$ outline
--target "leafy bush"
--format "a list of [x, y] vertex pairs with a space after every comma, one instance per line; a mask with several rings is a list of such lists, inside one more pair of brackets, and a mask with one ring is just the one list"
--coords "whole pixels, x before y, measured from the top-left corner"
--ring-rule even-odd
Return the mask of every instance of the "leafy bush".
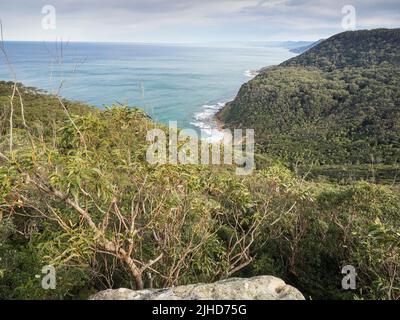
[[[267, 223], [255, 249], [255, 253], [259, 257], [248, 272], [262, 274], [267, 270], [282, 277], [295, 284], [307, 295], [315, 299], [344, 299], [348, 298], [377, 299], [400, 299], [400, 276], [398, 272], [400, 236], [399, 222], [400, 200], [399, 194], [387, 187], [364, 183], [342, 187], [320, 187], [307, 190], [313, 194], [308, 199], [300, 196], [298, 191], [301, 187], [297, 186], [296, 191], [286, 195], [280, 194], [273, 195], [279, 203], [295, 203], [293, 210], [271, 223]], [[341, 268], [347, 265], [355, 266], [357, 273], [357, 290], [353, 293], [344, 291], [341, 287]]]
[[[45, 299], [86, 298], [89, 294], [102, 289], [124, 287], [136, 288], [161, 287], [198, 282], [209, 282], [232, 276], [275, 275], [298, 287], [306, 296], [315, 299], [400, 299], [399, 227], [400, 197], [397, 187], [361, 183], [342, 185], [307, 182], [301, 179], [284, 166], [267, 157], [261, 156], [263, 167], [250, 176], [244, 177], [235, 176], [233, 168], [220, 166], [149, 165], [145, 159], [147, 129], [163, 127], [154, 123], [140, 110], [124, 107], [114, 107], [102, 112], [71, 112], [69, 118], [63, 114], [55, 118], [54, 131], [27, 131], [17, 123], [15, 127], [13, 151], [9, 150], [9, 133], [6, 124], [0, 142], [0, 298]], [[57, 290], [45, 292], [40, 285], [41, 267], [54, 264], [57, 271]], [[357, 290], [353, 292], [343, 291], [341, 267], [351, 264], [357, 269]], [[27, 120], [28, 124], [40, 122], [41, 112], [37, 112], [33, 103]], [[39, 110], [52, 105], [55, 98], [42, 95]], [[38, 97], [30, 92], [23, 96], [29, 101]]]

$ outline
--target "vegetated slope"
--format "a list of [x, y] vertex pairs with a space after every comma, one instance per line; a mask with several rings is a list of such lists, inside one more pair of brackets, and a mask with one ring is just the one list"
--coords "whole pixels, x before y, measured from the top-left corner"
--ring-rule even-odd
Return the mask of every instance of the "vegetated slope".
[[361, 67], [370, 68], [374, 66], [400, 66], [399, 45], [400, 47], [400, 29], [376, 29], [372, 30], [351, 31], [338, 34], [324, 41], [304, 54], [293, 58], [281, 64], [283, 66], [292, 66], [317, 67], [326, 71], [354, 67]]
[[[66, 120], [67, 116], [57, 97], [46, 93], [35, 88], [26, 87], [18, 83], [18, 87], [23, 98], [23, 106], [25, 110], [25, 118], [32, 128], [44, 131], [44, 135], [49, 135], [56, 123], [60, 123]], [[0, 81], [0, 134], [4, 135], [9, 125], [10, 99], [13, 92], [14, 82]], [[90, 112], [98, 112], [97, 109], [82, 103], [61, 99], [66, 109], [74, 115], [81, 115]], [[13, 124], [18, 128], [22, 127], [21, 105], [17, 91], [15, 94], [13, 116]], [[39, 124], [40, 128], [37, 127]]]
[[[146, 136], [149, 129], [164, 127], [154, 123], [140, 110], [121, 106], [95, 112], [90, 108], [63, 101], [70, 108], [72, 121], [63, 113], [56, 112], [55, 98], [37, 93], [20, 86], [27, 113], [28, 132], [17, 120], [13, 127], [13, 150], [9, 150], [10, 91], [5, 90], [0, 98], [4, 103], [0, 141], [0, 299], [51, 299], [86, 298], [89, 294], [108, 288], [158, 288], [198, 282], [210, 282], [232, 276], [274, 275], [299, 288], [305, 296], [316, 299], [375, 298], [400, 299], [399, 223], [400, 197], [394, 188], [366, 183], [342, 186], [304, 182], [280, 165], [275, 165], [245, 177], [236, 176], [234, 168], [216, 166], [150, 165], [146, 160]], [[56, 290], [44, 290], [37, 276], [45, 265], [53, 265], [58, 273]], [[350, 264], [357, 269], [357, 291], [341, 290], [341, 267]], [[53, 130], [40, 130], [49, 122], [53, 123]], [[18, 103], [16, 98], [14, 105], [17, 113]]]
[[397, 163], [400, 157], [400, 29], [377, 29], [379, 30], [347, 32], [333, 36], [301, 55], [287, 61], [276, 67], [268, 69], [251, 81], [242, 86], [235, 100], [226, 106], [218, 115], [229, 127], [252, 128], [256, 129], [256, 139], [260, 152], [276, 156], [292, 164], [308, 164], [333, 165], [378, 163], [391, 165]]

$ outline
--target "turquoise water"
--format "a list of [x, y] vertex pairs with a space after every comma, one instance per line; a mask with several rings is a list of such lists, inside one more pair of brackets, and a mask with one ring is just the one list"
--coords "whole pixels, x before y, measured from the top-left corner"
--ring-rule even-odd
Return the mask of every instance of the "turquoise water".
[[[179, 127], [199, 129], [209, 126], [212, 116], [221, 105], [234, 97], [241, 85], [251, 78], [248, 71], [279, 63], [295, 55], [283, 48], [239, 47], [234, 48], [194, 46], [142, 44], [72, 43], [6, 42], [6, 49], [16, 72], [18, 80], [26, 85], [43, 89], [54, 93], [63, 79], [61, 95], [70, 99], [82, 101], [101, 108], [117, 102], [141, 107], [154, 119], [161, 122], [177, 121]], [[4, 65], [4, 59], [0, 59], [0, 79], [4, 80], [12, 78]]]

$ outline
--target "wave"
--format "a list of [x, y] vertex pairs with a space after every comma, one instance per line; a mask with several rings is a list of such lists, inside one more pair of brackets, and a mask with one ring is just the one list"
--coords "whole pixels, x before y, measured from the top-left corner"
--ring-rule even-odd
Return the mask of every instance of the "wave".
[[245, 76], [251, 78], [252, 78], [256, 77], [259, 73], [259, 71], [253, 70], [246, 70], [244, 73]]
[[214, 109], [205, 109], [202, 111], [194, 114], [194, 119], [197, 120], [206, 120], [214, 116], [218, 110]]
[[[230, 100], [223, 102], [218, 102], [214, 104], [205, 104], [201, 107], [201, 111], [194, 114], [193, 117], [195, 121], [191, 122], [190, 124], [200, 129], [207, 137], [205, 140], [210, 141], [217, 142], [222, 140], [224, 136], [222, 130], [220, 130], [217, 122], [215, 118], [216, 113], [224, 107]], [[255, 70], [245, 70], [244, 75], [248, 77], [253, 78], [259, 74], [259, 71]]]
[[226, 102], [219, 102], [215, 104], [206, 104], [202, 106], [202, 110], [194, 114], [193, 117], [195, 121], [191, 122], [190, 124], [200, 129], [202, 134], [202, 138], [206, 141], [210, 143], [217, 143], [223, 140], [224, 135], [223, 131], [219, 129], [218, 124], [215, 118], [216, 113], [223, 107], [225, 106]]

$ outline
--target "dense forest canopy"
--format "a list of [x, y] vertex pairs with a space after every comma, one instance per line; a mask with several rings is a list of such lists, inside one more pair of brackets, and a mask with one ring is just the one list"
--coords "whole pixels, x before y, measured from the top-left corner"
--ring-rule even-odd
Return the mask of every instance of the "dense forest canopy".
[[243, 86], [235, 99], [218, 114], [228, 127], [255, 128], [260, 152], [286, 159], [287, 163], [329, 165], [353, 165], [374, 163], [393, 165], [399, 161], [400, 152], [400, 29], [388, 30], [379, 30], [346, 32], [329, 38], [306, 52], [275, 67], [266, 69], [253, 80]]
[[350, 31], [338, 34], [320, 43], [303, 54], [293, 58], [281, 64], [281, 66], [293, 66], [316, 67], [325, 71], [331, 71], [335, 69], [343, 69], [353, 67], [358, 67], [371, 68], [377, 66], [391, 66], [400, 67], [399, 47], [400, 39], [400, 29], [376, 29], [372, 30]]

